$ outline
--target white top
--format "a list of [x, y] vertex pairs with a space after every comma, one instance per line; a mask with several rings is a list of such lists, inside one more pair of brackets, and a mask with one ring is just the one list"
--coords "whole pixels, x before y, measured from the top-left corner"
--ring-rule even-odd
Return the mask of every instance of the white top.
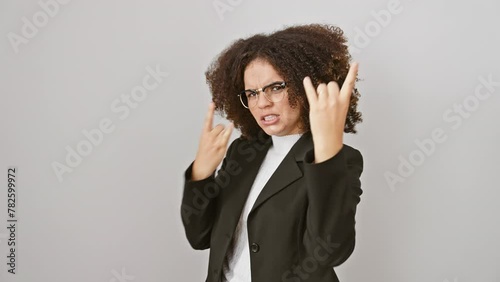
[[302, 133], [283, 136], [271, 136], [272, 140], [272, 144], [267, 153], [260, 167], [250, 191], [244, 207], [229, 250], [226, 256], [223, 267], [223, 282], [251, 282], [250, 253], [248, 240], [247, 223], [248, 215], [261, 191], [270, 178], [289, 151], [302, 135]]

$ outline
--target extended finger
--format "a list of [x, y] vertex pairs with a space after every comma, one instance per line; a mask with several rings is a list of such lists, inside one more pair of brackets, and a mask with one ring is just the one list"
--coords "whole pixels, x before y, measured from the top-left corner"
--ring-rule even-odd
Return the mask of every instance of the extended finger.
[[354, 88], [355, 83], [357, 74], [358, 72], [358, 63], [354, 62], [351, 66], [348, 73], [341, 90], [340, 95], [344, 97], [347, 96], [346, 98], [350, 96]]
[[212, 130], [213, 119], [215, 106], [214, 102], [210, 102], [208, 108], [208, 110], [206, 114], [204, 126], [204, 129], [209, 132]]
[[310, 78], [309, 77], [305, 77], [303, 81], [303, 83], [307, 98], [309, 102], [309, 104], [313, 104], [317, 102], [318, 99], [315, 88], [314, 87]]

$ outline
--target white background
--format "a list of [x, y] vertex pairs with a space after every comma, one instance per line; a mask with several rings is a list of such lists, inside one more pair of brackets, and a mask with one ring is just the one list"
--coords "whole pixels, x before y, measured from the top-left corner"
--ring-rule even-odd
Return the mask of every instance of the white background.
[[[498, 174], [500, 170], [499, 130], [500, 86], [479, 89], [489, 97], [479, 99], [473, 95], [482, 78], [500, 82], [500, 33], [499, 2], [494, 0], [464, 1], [402, 0], [391, 9], [389, 0], [299, 1], [200, 0], [190, 1], [72, 1], [47, 8], [52, 13], [44, 23], [44, 1], [1, 1], [0, 6], [0, 116], [0, 167], [3, 171], [0, 194], [0, 281], [100, 282], [127, 281], [143, 282], [180, 281], [205, 281], [209, 251], [192, 251], [185, 237], [180, 218], [182, 174], [194, 157], [203, 120], [210, 96], [203, 74], [212, 59], [234, 40], [257, 33], [273, 31], [292, 24], [323, 23], [337, 25], [344, 30], [355, 50], [352, 58], [360, 64], [358, 88], [361, 94], [359, 108], [363, 113], [364, 122], [358, 126], [359, 134], [347, 136], [345, 142], [361, 151], [366, 162], [361, 184], [364, 191], [357, 215], [357, 243], [353, 256], [336, 270], [341, 281], [408, 282], [500, 281], [500, 215]], [[10, 165], [18, 167], [16, 275], [7, 274], [7, 169]], [[88, 138], [81, 132], [95, 130], [103, 119], [108, 119], [113, 127], [82, 161], [58, 180], [52, 163], [66, 164], [67, 146], [74, 149]], [[110, 107], [120, 102], [120, 95], [128, 95], [148, 74], [147, 67], [169, 73], [125, 118]], [[402, 175], [397, 168], [412, 156], [415, 166], [392, 186], [386, 177], [390, 173]], [[435, 130], [441, 130], [444, 136], [427, 155], [416, 143], [431, 139]], [[453, 110], [464, 102], [468, 106], [462, 116]], [[27, 34], [26, 21], [40, 25]], [[382, 10], [392, 17], [376, 21]]]

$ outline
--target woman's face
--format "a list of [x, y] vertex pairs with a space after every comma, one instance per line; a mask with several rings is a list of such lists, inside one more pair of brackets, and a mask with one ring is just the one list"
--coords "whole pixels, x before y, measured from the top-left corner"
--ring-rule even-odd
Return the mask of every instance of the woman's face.
[[[271, 102], [265, 97], [263, 92], [259, 92], [257, 99], [257, 104], [249, 109], [251, 113], [261, 128], [269, 135], [282, 136], [286, 135], [302, 133], [300, 126], [300, 108], [291, 108], [288, 101], [288, 95], [285, 87], [283, 100], [277, 102]], [[259, 89], [274, 82], [280, 82], [284, 80], [277, 72], [272, 65], [262, 59], [255, 59], [246, 67], [244, 74], [244, 79], [245, 89]], [[264, 120], [267, 115], [269, 120]]]

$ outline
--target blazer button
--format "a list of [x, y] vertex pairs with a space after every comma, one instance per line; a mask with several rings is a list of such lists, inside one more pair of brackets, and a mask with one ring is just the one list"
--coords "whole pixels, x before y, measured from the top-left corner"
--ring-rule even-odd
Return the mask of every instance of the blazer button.
[[251, 250], [254, 254], [255, 253], [259, 252], [260, 246], [256, 243], [252, 243], [251, 246]]

